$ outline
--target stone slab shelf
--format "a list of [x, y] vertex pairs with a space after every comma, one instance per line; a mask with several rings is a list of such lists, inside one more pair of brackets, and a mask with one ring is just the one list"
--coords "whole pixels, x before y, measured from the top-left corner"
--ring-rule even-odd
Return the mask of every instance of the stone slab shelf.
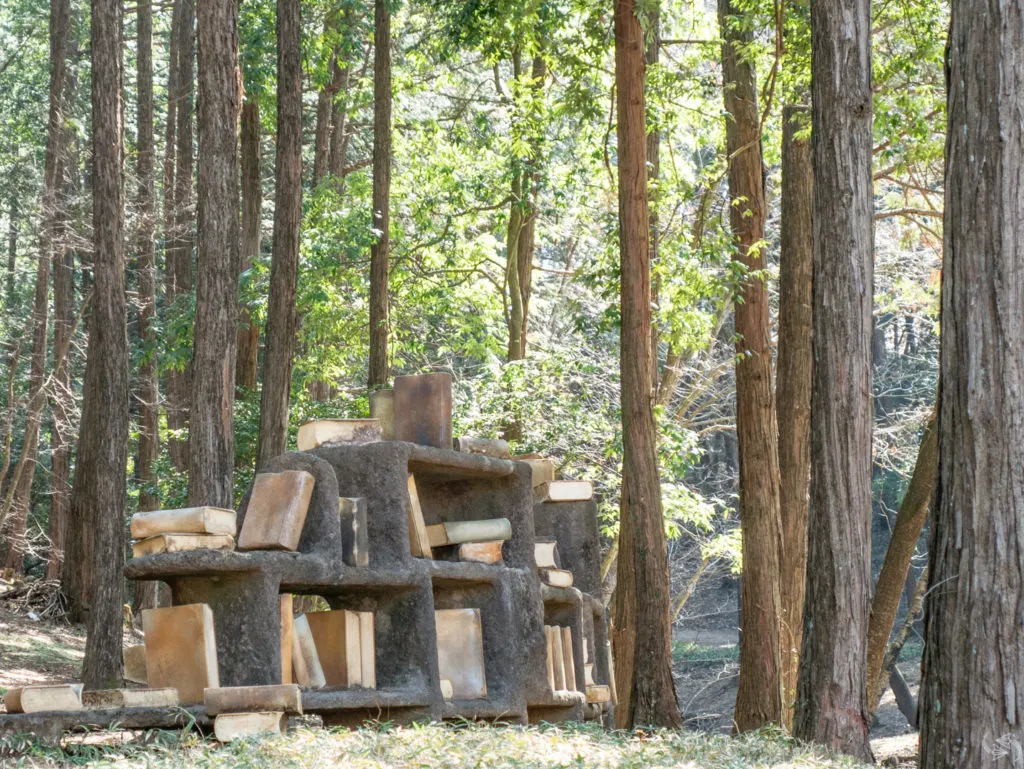
[[[304, 710], [322, 715], [326, 724], [354, 726], [369, 718], [403, 722], [444, 719], [527, 721], [582, 719], [587, 713], [584, 691], [551, 693], [547, 680], [544, 623], [572, 627], [577, 681], [583, 682], [583, 647], [594, 653], [595, 671], [606, 682], [599, 660], [607, 635], [600, 598], [596, 508], [593, 502], [534, 505], [531, 468], [525, 463], [391, 441], [345, 444], [280, 455], [269, 463], [265, 471], [305, 470], [316, 479], [298, 552], [258, 551], [242, 552], [204, 551], [151, 555], [129, 561], [124, 572], [129, 578], [167, 581], [174, 604], [205, 603], [213, 608], [222, 686], [277, 684], [280, 676], [280, 639], [277, 604], [281, 592], [323, 596], [331, 608], [375, 612], [377, 689], [304, 689]], [[410, 553], [408, 477], [413, 474], [426, 525], [507, 517], [513, 530], [499, 565], [414, 558]], [[481, 614], [487, 699], [444, 701], [440, 692], [435, 609], [478, 608]], [[367, 513], [369, 567], [350, 567], [342, 561], [339, 497], [362, 497]], [[578, 586], [564, 590], [542, 585], [534, 562], [535, 520], [539, 533], [557, 537], [565, 566], [573, 570]], [[238, 524], [242, 527], [250, 490], [239, 507]]]
[[[49, 745], [57, 745], [65, 732], [81, 727], [92, 729], [116, 728], [124, 730], [163, 728], [182, 728], [191, 724], [203, 729], [212, 729], [213, 722], [201, 707], [173, 708], [142, 708], [94, 709], [67, 711], [53, 711], [23, 714], [0, 714], [0, 739], [10, 741], [18, 735], [30, 735], [39, 741]], [[2, 743], [0, 745], [0, 758], [4, 756]]]

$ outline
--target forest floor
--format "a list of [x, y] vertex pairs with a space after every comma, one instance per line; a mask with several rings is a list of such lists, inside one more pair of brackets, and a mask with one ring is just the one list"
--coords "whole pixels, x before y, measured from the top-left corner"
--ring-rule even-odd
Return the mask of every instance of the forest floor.
[[[688, 730], [680, 734], [661, 733], [642, 739], [588, 727], [484, 730], [477, 728], [364, 729], [354, 733], [316, 729], [300, 725], [287, 738], [219, 747], [195, 734], [164, 733], [143, 735], [93, 734], [70, 739], [61, 751], [37, 747], [19, 758], [19, 766], [61, 766], [232, 767], [345, 766], [366, 767], [493, 766], [524, 768], [536, 766], [614, 767], [762, 767], [767, 766], [850, 767], [854, 764], [800, 748], [780, 736], [766, 733], [739, 740], [727, 738], [736, 685], [737, 657], [735, 633], [705, 630], [676, 634], [675, 673]], [[76, 680], [84, 651], [83, 628], [43, 619], [32, 619], [23, 611], [11, 611], [0, 603], [0, 695], [10, 686]], [[906, 734], [906, 726], [889, 695], [872, 734], [876, 760], [888, 766], [913, 766], [917, 734]], [[918, 676], [914, 661], [900, 665], [916, 693]]]

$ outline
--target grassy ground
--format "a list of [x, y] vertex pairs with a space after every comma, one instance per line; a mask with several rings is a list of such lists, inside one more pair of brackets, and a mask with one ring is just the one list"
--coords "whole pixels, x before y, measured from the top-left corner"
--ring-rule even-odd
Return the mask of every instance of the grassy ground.
[[380, 727], [349, 731], [299, 727], [285, 737], [243, 741], [221, 747], [194, 734], [163, 734], [152, 736], [148, 744], [101, 745], [85, 743], [66, 745], [63, 751], [32, 746], [11, 767], [135, 767], [153, 769], [310, 769], [321, 767], [344, 767], [348, 769], [482, 769], [529, 769], [536, 767], [575, 769], [653, 769], [661, 766], [682, 769], [751, 769], [764, 767], [830, 769], [857, 767], [852, 761], [794, 745], [790, 740], [771, 734], [752, 735], [738, 739], [687, 732], [660, 732], [645, 736], [606, 732], [595, 726], [516, 728], [434, 725], [405, 728]]

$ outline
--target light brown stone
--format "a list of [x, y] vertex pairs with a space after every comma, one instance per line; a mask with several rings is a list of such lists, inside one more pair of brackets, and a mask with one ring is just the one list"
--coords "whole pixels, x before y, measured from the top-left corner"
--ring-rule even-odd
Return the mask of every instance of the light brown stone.
[[455, 439], [454, 444], [455, 450], [465, 453], [479, 454], [504, 459], [510, 458], [509, 443], [502, 439], [495, 439], [479, 438], [462, 436]]
[[612, 697], [610, 687], [606, 685], [591, 685], [586, 687], [586, 698], [588, 703], [603, 703], [611, 701]]
[[134, 707], [159, 708], [173, 708], [179, 706], [179, 699], [177, 690], [173, 688], [161, 688], [159, 689], [120, 689], [83, 691], [82, 696], [82, 703], [85, 708], [99, 709], [130, 708]]
[[577, 481], [562, 480], [558, 481], [549, 481], [538, 485], [535, 489], [535, 499], [539, 502], [557, 502], [588, 501], [594, 497], [593, 484], [589, 481]]
[[131, 517], [130, 532], [133, 539], [141, 540], [161, 534], [191, 534], [224, 535], [233, 537], [237, 534], [236, 511], [214, 507], [204, 506], [189, 508], [140, 512]]
[[553, 460], [534, 454], [520, 455], [512, 457], [513, 460], [525, 462], [530, 466], [532, 475], [532, 486], [535, 488], [545, 483], [551, 482], [555, 480], [555, 464]]
[[376, 689], [376, 656], [375, 633], [375, 621], [373, 612], [358, 612], [360, 633], [360, 650], [362, 687], [370, 689]]
[[294, 639], [293, 595], [289, 594], [281, 594], [279, 598], [280, 632], [281, 660], [281, 678], [282, 684], [293, 684], [293, 648]]
[[549, 540], [535, 542], [535, 563], [538, 568], [558, 568], [557, 542], [553, 539]]
[[492, 541], [468, 543], [458, 545], [458, 554], [459, 560], [489, 564], [494, 564], [502, 562], [502, 552], [503, 540], [496, 540]]
[[148, 681], [145, 644], [140, 644], [123, 648], [124, 680], [145, 685]]
[[540, 571], [542, 578], [546, 583], [554, 587], [567, 588], [572, 587], [573, 583], [573, 575], [571, 571], [560, 569], [542, 568]]
[[261, 735], [274, 736], [279, 736], [285, 733], [287, 726], [287, 715], [281, 712], [258, 712], [256, 713], [226, 713], [217, 716], [214, 721], [214, 733], [217, 740], [221, 742], [227, 742]]
[[577, 689], [575, 669], [574, 653], [571, 628], [567, 627], [561, 627], [562, 642], [566, 688], [572, 691]]
[[82, 709], [82, 684], [64, 684], [62, 685], [35, 685], [9, 689], [5, 694], [4, 703], [8, 713], [32, 713], [52, 711], [70, 711]]
[[381, 426], [377, 418], [367, 419], [324, 419], [307, 422], [299, 427], [297, 438], [298, 451], [309, 451], [324, 445], [344, 443], [367, 443], [382, 440]]
[[372, 393], [369, 398], [370, 416], [379, 420], [383, 440], [394, 440], [394, 391], [390, 389], [382, 389]]
[[480, 610], [476, 608], [435, 610], [439, 672], [440, 678], [451, 680], [454, 697], [461, 699], [478, 699], [487, 697], [486, 675], [485, 671]]
[[420, 557], [432, 559], [432, 553], [430, 541], [424, 519], [416, 485], [413, 474], [409, 474], [407, 485], [409, 501], [408, 508], [408, 520], [411, 554], [415, 557]]
[[321, 688], [327, 685], [320, 658], [307, 615], [295, 616], [294, 624], [293, 667], [296, 683], [303, 687], [314, 688]]
[[132, 543], [132, 555], [136, 558], [151, 554], [180, 552], [204, 549], [219, 550], [233, 550], [235, 545], [234, 537], [226, 535], [168, 534], [160, 534]]
[[261, 473], [256, 476], [237, 545], [239, 550], [297, 550], [315, 482], [313, 475], [304, 471], [294, 470], [277, 473]]
[[219, 687], [219, 677], [213, 614], [207, 604], [190, 604], [179, 606], [146, 610], [142, 612], [147, 664], [147, 681], [151, 688], [176, 688], [182, 705], [194, 705], [203, 703], [203, 693], [206, 688]]
[[345, 610], [310, 612], [305, 615], [316, 647], [325, 680], [327, 685], [345, 687], [362, 685], [362, 660], [360, 648], [360, 618], [357, 612]]
[[301, 690], [297, 684], [284, 685], [248, 686], [211, 688], [204, 691], [204, 706], [208, 715], [216, 715], [227, 713], [278, 712], [302, 714]]
[[497, 541], [504, 541], [511, 538], [511, 524], [509, 520], [504, 518], [481, 520], [448, 522], [425, 527], [430, 547], [439, 547], [467, 543]]

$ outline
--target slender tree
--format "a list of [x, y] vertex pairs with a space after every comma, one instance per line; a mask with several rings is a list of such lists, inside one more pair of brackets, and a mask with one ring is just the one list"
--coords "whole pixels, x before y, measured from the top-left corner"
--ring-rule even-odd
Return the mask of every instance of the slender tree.
[[315, 188], [328, 173], [332, 130], [333, 105], [335, 93], [338, 48], [334, 40], [337, 34], [338, 17], [336, 9], [327, 14], [324, 24], [324, 37], [331, 45], [328, 69], [332, 76], [331, 83], [319, 89], [317, 96], [317, 103], [314, 138], [314, 160], [312, 174], [312, 184]]
[[239, 251], [238, 124], [240, 105], [240, 84], [238, 80], [238, 7], [235, 0], [204, 0], [199, 6], [198, 24], [199, 100], [198, 140], [199, 144], [197, 281], [195, 334], [192, 363], [192, 392], [189, 437], [189, 501], [195, 505], [233, 506], [234, 433], [234, 372], [236, 349]]
[[[173, 165], [172, 187], [167, 186], [167, 169], [165, 165], [165, 299], [170, 312], [184, 312], [182, 304], [193, 290], [192, 258], [194, 241], [193, 226], [195, 221], [193, 205], [193, 141], [195, 30], [195, 0], [175, 0], [172, 21], [171, 60], [173, 89], [169, 89], [168, 132], [173, 117]], [[189, 426], [190, 390], [190, 368], [171, 367], [166, 374], [166, 401], [167, 421], [172, 433], [168, 440], [168, 454], [175, 469], [183, 473], [189, 466], [188, 441], [180, 435]], [[166, 197], [169, 192], [171, 196], [168, 209]], [[169, 144], [165, 151], [171, 152]]]
[[[259, 102], [253, 99], [247, 99], [242, 106], [240, 149], [241, 183], [241, 259], [240, 272], [244, 272], [252, 267], [261, 250], [262, 220], [261, 155], [261, 132]], [[241, 308], [237, 342], [236, 385], [256, 389], [258, 374], [259, 327], [246, 308]]]
[[643, 34], [633, 0], [616, 0], [614, 13], [619, 202], [621, 273], [621, 312], [620, 355], [623, 440], [624, 448], [618, 579], [615, 598], [616, 680], [619, 696], [616, 723], [623, 726], [643, 725], [680, 726], [681, 722], [671, 670], [668, 567], [656, 444], [650, 355], [651, 313], [644, 80], [645, 67]]
[[925, 643], [920, 704], [921, 738], [920, 766], [924, 769], [955, 766], [983, 768], [1021, 765], [1021, 715], [1024, 711], [1024, 637], [1019, 626], [1024, 590], [1024, 534], [1024, 447], [1020, 435], [1024, 409], [1020, 394], [1024, 388], [1024, 241], [1018, 232], [1024, 209], [1018, 182], [1024, 169], [1024, 141], [1019, 117], [1024, 107], [1024, 62], [1021, 58], [1024, 4], [1019, 0], [997, 3], [964, 0], [952, 4], [947, 54], [947, 119], [938, 432], [938, 469], [930, 541], [931, 566], [925, 608]]
[[777, 432], [774, 394], [772, 386], [772, 357], [768, 291], [763, 272], [766, 266], [764, 228], [766, 207], [755, 72], [745, 54], [752, 40], [752, 30], [737, 17], [731, 0], [719, 0], [718, 9], [722, 37], [723, 87], [725, 104], [731, 227], [735, 240], [734, 260], [743, 276], [734, 310], [736, 337], [736, 425], [738, 442], [740, 513], [743, 567], [741, 605], [740, 677], [734, 716], [735, 730], [743, 731], [782, 721], [782, 695], [780, 641], [780, 555], [782, 543]]
[[301, 29], [299, 0], [277, 0], [277, 43], [278, 47], [276, 193], [271, 281], [266, 338], [266, 347], [260, 415], [259, 442], [257, 467], [261, 467], [285, 451], [287, 445], [292, 366], [297, 322], [296, 304], [302, 200], [301, 177], [302, 144]]
[[57, 210], [62, 174], [64, 127], [64, 104], [70, 24], [70, 3], [66, 0], [51, 0], [49, 21], [50, 59], [49, 104], [42, 204], [43, 221], [32, 313], [33, 338], [29, 382], [30, 395], [22, 451], [0, 517], [0, 525], [9, 520], [7, 556], [3, 567], [22, 572], [30, 493], [36, 470], [39, 437], [46, 397], [44, 389], [48, 343], [50, 283], [51, 267], [57, 247]]
[[374, 7], [374, 123], [372, 212], [374, 229], [380, 233], [371, 247], [369, 316], [370, 332], [368, 388], [376, 389], [387, 385], [389, 377], [388, 344], [389, 292], [388, 287], [389, 259], [392, 89], [391, 62], [391, 21], [389, 0], [375, 0]]
[[870, 596], [870, 524], [872, 505], [872, 393], [873, 225], [871, 41], [870, 0], [838, 0], [811, 4], [812, 48], [812, 130], [814, 175], [813, 244], [813, 358], [811, 414], [811, 471], [805, 614], [794, 735], [870, 761], [866, 697], [866, 645]]
[[122, 680], [122, 626], [124, 539], [129, 403], [127, 315], [124, 285], [123, 214], [122, 80], [122, 4], [117, 0], [93, 0], [91, 13], [93, 201], [93, 298], [91, 307], [80, 434], [70, 516], [91, 534], [88, 631], [82, 677], [87, 689], [116, 688]]
[[810, 140], [801, 136], [808, 116], [806, 109], [787, 104], [783, 111], [782, 168], [778, 343], [776, 382], [776, 405], [779, 449], [780, 503], [783, 537], [780, 565], [782, 674], [784, 701], [783, 718], [786, 725], [791, 727], [796, 693], [799, 654], [802, 639], [807, 550], [808, 489], [810, 474], [810, 415], [812, 356], [812, 312], [813, 236], [812, 232], [813, 178]]

